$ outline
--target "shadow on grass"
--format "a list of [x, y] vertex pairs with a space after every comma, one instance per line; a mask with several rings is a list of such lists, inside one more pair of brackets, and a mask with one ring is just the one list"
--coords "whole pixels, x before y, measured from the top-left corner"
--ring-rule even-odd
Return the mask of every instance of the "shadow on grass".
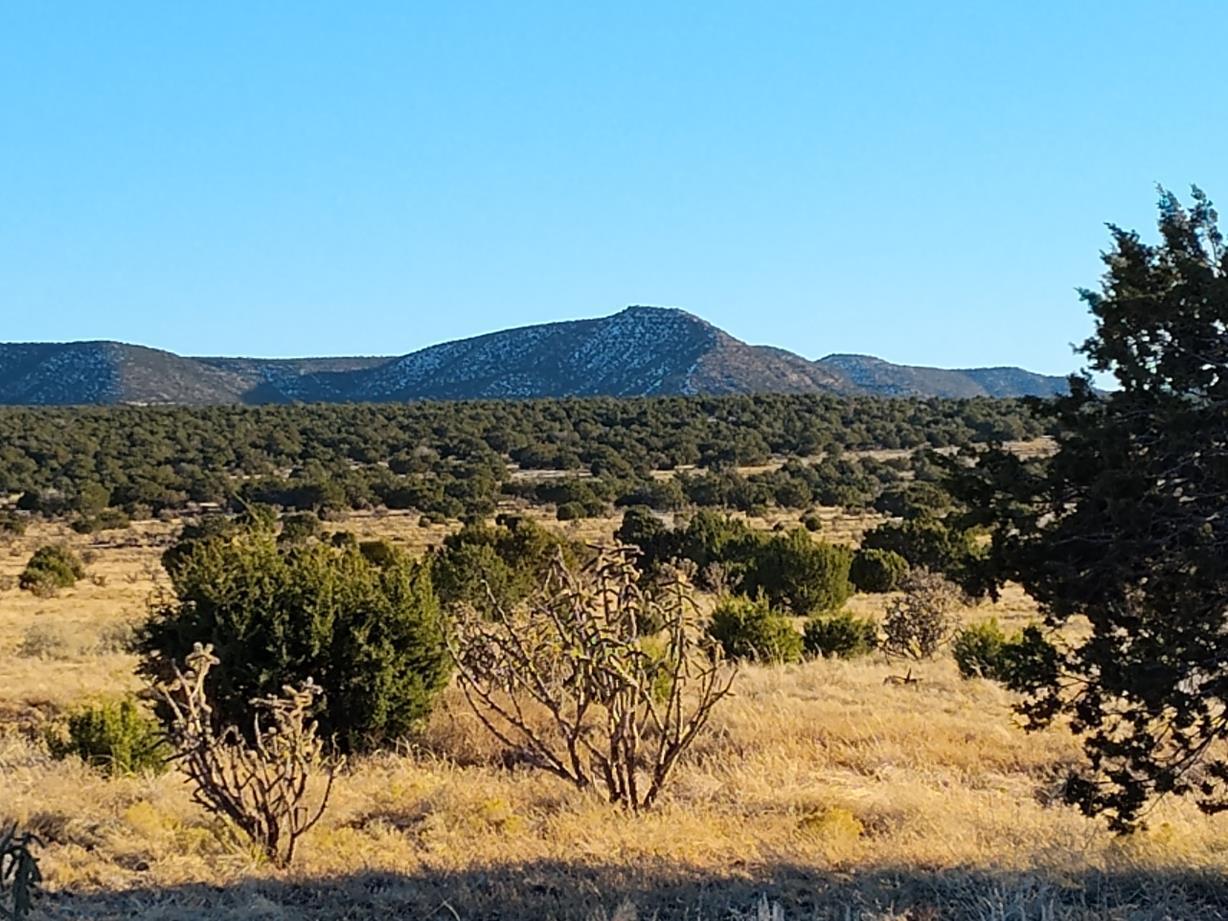
[[1099, 873], [1011, 872], [972, 868], [935, 871], [891, 867], [840, 872], [789, 865], [770, 865], [714, 874], [675, 865], [585, 865], [550, 861], [416, 874], [362, 873], [332, 878], [292, 880], [254, 880], [224, 887], [197, 885], [49, 895], [38, 909], [42, 918], [189, 920], [193, 919], [442, 919], [446, 921], [572, 921], [627, 921], [653, 919], [715, 919], [873, 921], [1189, 921], [1228, 920], [1228, 881], [1223, 876], [1178, 872]]

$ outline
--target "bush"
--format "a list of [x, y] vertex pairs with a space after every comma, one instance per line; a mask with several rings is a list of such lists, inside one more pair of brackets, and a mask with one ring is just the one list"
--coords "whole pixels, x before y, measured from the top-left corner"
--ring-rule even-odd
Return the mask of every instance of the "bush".
[[166, 767], [169, 752], [157, 721], [143, 711], [131, 697], [84, 707], [68, 717], [67, 738], [55, 735], [48, 736], [48, 746], [54, 758], [61, 759], [73, 755], [80, 757], [85, 763], [112, 776], [147, 772], [160, 772]]
[[1001, 671], [1003, 648], [1009, 640], [994, 618], [959, 629], [954, 635], [951, 643], [952, 653], [962, 677], [967, 678], [979, 677], [988, 678], [997, 678]]
[[559, 505], [556, 510], [556, 520], [563, 521], [579, 520], [590, 516], [586, 507], [583, 503], [576, 501], [571, 501]]
[[318, 716], [321, 734], [346, 750], [378, 748], [401, 739], [428, 711], [449, 675], [442, 617], [426, 564], [411, 561], [391, 547], [381, 547], [380, 562], [371, 561], [367, 546], [334, 548], [320, 542], [279, 548], [272, 531], [259, 526], [227, 537], [198, 540], [168, 568], [176, 598], [156, 612], [140, 633], [141, 673], [160, 681], [171, 680], [175, 663], [184, 659], [196, 646], [212, 644], [222, 667], [210, 673], [210, 698], [221, 724], [250, 726], [250, 701], [314, 679], [325, 695]]
[[620, 544], [636, 548], [638, 552], [637, 566], [642, 573], [652, 574], [658, 571], [662, 564], [674, 556], [677, 543], [677, 532], [672, 530], [648, 506], [632, 506], [624, 512], [622, 522], [614, 537]]
[[847, 611], [842, 611], [835, 615], [811, 618], [806, 624], [803, 635], [803, 644], [806, 652], [813, 656], [852, 658], [869, 654], [878, 647], [878, 627], [873, 620], [856, 616]]
[[908, 519], [899, 524], [883, 524], [866, 534], [862, 542], [862, 548], [893, 551], [903, 557], [911, 567], [922, 568], [958, 577], [976, 555], [971, 533], [950, 526], [946, 521], [926, 515], [916, 518]]
[[882, 593], [895, 591], [908, 574], [909, 564], [902, 556], [894, 551], [878, 549], [860, 549], [854, 554], [850, 569], [850, 580], [858, 591], [869, 593]]
[[84, 515], [73, 522], [71, 526], [74, 531], [83, 534], [91, 534], [106, 530], [120, 530], [128, 528], [132, 522], [129, 517], [123, 510], [116, 508], [106, 508], [94, 514]]
[[981, 677], [997, 681], [1018, 691], [1018, 677], [1037, 664], [1037, 655], [1044, 657], [1053, 650], [1035, 625], [1009, 635], [1002, 630], [994, 618], [957, 630], [952, 640], [952, 652], [962, 677], [966, 678]]
[[493, 528], [484, 524], [470, 524], [444, 539], [443, 547], [433, 558], [434, 580], [441, 600], [447, 607], [463, 603], [479, 610], [488, 610], [492, 602], [497, 606], [512, 607], [538, 588], [542, 580], [560, 554], [570, 561], [576, 557], [578, 550], [560, 536], [526, 518], [503, 516]]
[[761, 539], [741, 585], [742, 591], [749, 595], [763, 594], [773, 606], [785, 608], [798, 615], [805, 615], [839, 608], [851, 594], [849, 579], [851, 553], [847, 548], [815, 540], [804, 529], [796, 529], [786, 534], [777, 534], [765, 540]]
[[761, 598], [753, 600], [745, 597], [730, 597], [722, 600], [715, 609], [708, 627], [708, 633], [722, 648], [726, 657], [733, 660], [746, 660], [771, 663], [788, 663], [800, 661], [803, 653], [803, 638], [793, 627], [788, 618], [772, 611], [766, 599]]
[[321, 537], [323, 533], [323, 527], [320, 517], [312, 512], [301, 512], [286, 516], [282, 521], [282, 528], [279, 538], [280, 542], [288, 544], [303, 544], [312, 539]]
[[72, 587], [78, 580], [84, 577], [84, 567], [80, 559], [71, 549], [64, 545], [44, 545], [36, 550], [19, 578], [20, 587], [41, 596], [51, 595], [60, 589]]
[[26, 658], [51, 659], [66, 659], [71, 657], [75, 650], [68, 631], [63, 624], [52, 624], [36, 623], [28, 627], [16, 649], [16, 655]]
[[919, 660], [932, 658], [950, 635], [953, 610], [962, 598], [959, 589], [939, 575], [923, 570], [913, 570], [903, 584], [904, 595], [889, 602], [883, 625], [884, 639], [882, 646], [887, 654]]
[[801, 518], [801, 525], [808, 531], [812, 533], [817, 533], [823, 530], [823, 521], [819, 514], [815, 512], [809, 512]]

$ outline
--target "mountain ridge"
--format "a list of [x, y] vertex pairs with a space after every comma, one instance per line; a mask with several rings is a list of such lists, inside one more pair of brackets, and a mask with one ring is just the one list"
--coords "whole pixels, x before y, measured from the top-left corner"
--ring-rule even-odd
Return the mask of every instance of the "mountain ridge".
[[1009, 368], [946, 369], [896, 365], [871, 356], [831, 354], [815, 362], [781, 348], [748, 344], [697, 316], [677, 308], [633, 306], [608, 316], [515, 327], [429, 346], [403, 355], [301, 358], [195, 357], [111, 340], [0, 344], [0, 405], [143, 404], [200, 405], [233, 403], [344, 402], [604, 396], [697, 395], [828, 392], [837, 394], [893, 396], [993, 396], [1048, 395], [1065, 390], [1065, 379]]

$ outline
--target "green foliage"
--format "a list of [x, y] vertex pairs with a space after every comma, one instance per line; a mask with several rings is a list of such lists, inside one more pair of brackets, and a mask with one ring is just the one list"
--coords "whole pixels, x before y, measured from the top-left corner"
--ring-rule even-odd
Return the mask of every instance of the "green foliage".
[[95, 513], [85, 515], [75, 520], [71, 526], [77, 533], [90, 534], [106, 530], [120, 530], [128, 528], [131, 523], [129, 516], [123, 510], [114, 508], [105, 508]]
[[950, 494], [937, 483], [914, 480], [885, 489], [874, 502], [874, 508], [881, 513], [889, 516], [907, 519], [926, 518], [936, 519], [944, 517], [952, 508], [952, 500]]
[[804, 648], [809, 655], [829, 657], [852, 658], [869, 654], [878, 647], [878, 628], [876, 623], [868, 618], [860, 618], [847, 611], [841, 611], [833, 615], [812, 617], [808, 620], [803, 633]]
[[951, 641], [951, 649], [961, 675], [966, 678], [982, 677], [998, 681], [1009, 687], [1017, 687], [1021, 682], [1026, 684], [1029, 675], [1040, 669], [1051, 668], [1057, 650], [1045, 639], [1037, 626], [1031, 625], [1008, 636], [994, 618], [957, 630]]
[[726, 657], [732, 660], [746, 660], [770, 663], [788, 663], [801, 661], [803, 649], [802, 636], [794, 628], [788, 618], [773, 611], [765, 599], [754, 599], [739, 596], [723, 598], [717, 605], [708, 627], [708, 635], [721, 646]]
[[72, 755], [79, 757], [87, 764], [113, 776], [148, 772], [159, 773], [166, 767], [169, 750], [158, 722], [142, 710], [134, 699], [129, 697], [82, 707], [68, 716], [67, 737], [55, 733], [48, 735], [48, 745], [52, 755], [59, 760]]
[[951, 650], [961, 675], [966, 678], [979, 677], [994, 679], [1001, 678], [1003, 651], [1009, 639], [994, 618], [956, 630], [952, 639]]
[[591, 513], [584, 503], [577, 501], [571, 501], [559, 505], [556, 510], [556, 518], [560, 521], [569, 521], [582, 519], [588, 517], [592, 514], [600, 514], [600, 508], [596, 511]]
[[926, 514], [897, 524], [889, 523], [883, 524], [867, 533], [862, 540], [862, 547], [867, 550], [881, 550], [894, 552], [906, 560], [910, 567], [924, 569], [945, 574], [958, 581], [976, 555], [972, 533], [944, 520]]
[[442, 616], [431, 584], [429, 564], [411, 561], [392, 549], [375, 562], [354, 546], [334, 548], [317, 541], [301, 546], [278, 545], [272, 531], [256, 528], [191, 541], [169, 569], [176, 599], [155, 612], [140, 638], [143, 674], [164, 682], [171, 677], [173, 663], [186, 658], [196, 644], [212, 645], [222, 666], [211, 674], [210, 694], [221, 722], [243, 726], [250, 725], [249, 702], [314, 679], [326, 696], [318, 716], [320, 732], [346, 750], [375, 748], [396, 742], [425, 716], [449, 674]]
[[823, 527], [823, 522], [821, 516], [815, 512], [809, 512], [801, 518], [801, 525], [808, 531], [812, 533], [817, 533], [822, 531]]
[[280, 542], [287, 544], [302, 544], [321, 537], [323, 533], [323, 525], [318, 515], [311, 512], [302, 512], [289, 515], [282, 519], [282, 528], [278, 538]]
[[633, 506], [624, 512], [622, 522], [614, 537], [620, 544], [637, 548], [639, 555], [636, 563], [641, 572], [650, 574], [656, 572], [662, 563], [674, 557], [675, 532], [647, 506]]
[[41, 596], [53, 594], [60, 589], [71, 587], [85, 575], [84, 567], [79, 557], [67, 545], [57, 544], [40, 546], [32, 556], [19, 578], [19, 587]]
[[443, 546], [433, 559], [435, 584], [444, 605], [468, 604], [478, 610], [487, 610], [492, 604], [509, 610], [537, 588], [560, 554], [569, 559], [575, 559], [579, 552], [562, 537], [524, 517], [508, 516], [492, 527], [484, 524], [470, 524], [445, 539]]
[[897, 590], [909, 571], [909, 565], [906, 559], [895, 551], [869, 548], [862, 548], [853, 554], [850, 570], [850, 580], [857, 591], [869, 593], [884, 593]]
[[852, 554], [847, 548], [814, 540], [805, 529], [796, 529], [784, 534], [776, 534], [758, 541], [751, 563], [741, 584], [742, 590], [748, 594], [765, 596], [771, 605], [784, 608], [799, 616], [840, 608], [851, 594], [849, 575]]
[[[832, 397], [809, 395], [393, 403], [374, 406], [310, 405], [178, 407], [0, 408], [0, 495], [20, 494], [19, 509], [51, 517], [91, 520], [106, 506], [123, 510], [132, 518], [187, 510], [197, 503], [216, 503], [232, 513], [253, 502], [318, 513], [383, 506], [456, 519], [465, 514], [491, 514], [502, 494], [518, 496], [538, 506], [580, 502], [590, 515], [613, 504], [676, 510], [687, 504], [744, 510], [771, 505], [802, 509], [818, 504], [865, 507], [900, 479], [892, 466], [850, 453], [857, 449], [946, 446], [1041, 434], [1043, 426], [1020, 401], [983, 399], [954, 401]], [[711, 467], [708, 473], [664, 481], [653, 478], [650, 471], [698, 463]], [[523, 469], [570, 470], [568, 480], [511, 478], [507, 460]], [[733, 467], [762, 461], [773, 454], [789, 458], [781, 468], [743, 477]]]
[[995, 588], [1007, 580], [1020, 582], [1041, 607], [1047, 628], [1058, 631], [1076, 617], [1086, 617], [1091, 629], [1064, 649], [1050, 646], [1038, 630], [1024, 636], [1010, 684], [1028, 695], [1021, 710], [1034, 728], [1068, 718], [1082, 741], [1090, 769], [1072, 777], [1066, 795], [1088, 813], [1106, 813], [1119, 830], [1133, 826], [1154, 796], [1191, 794], [1207, 812], [1228, 809], [1228, 721], [1228, 635], [1223, 626], [1228, 587], [1228, 518], [1223, 514], [1228, 481], [1224, 447], [1228, 440], [1228, 253], [1215, 210], [1204, 194], [1195, 189], [1189, 208], [1164, 191], [1159, 202], [1159, 241], [1145, 244], [1137, 234], [1114, 226], [1100, 291], [1082, 291], [1097, 328], [1081, 349], [1093, 370], [1113, 377], [1116, 390], [1098, 393], [1087, 378], [1072, 378], [1071, 395], [1039, 408], [1056, 431], [1057, 451], [1051, 458], [1021, 459], [1001, 450], [987, 451], [974, 466], [952, 465], [953, 489], [967, 508], [969, 523], [987, 525], [993, 544], [984, 566]]

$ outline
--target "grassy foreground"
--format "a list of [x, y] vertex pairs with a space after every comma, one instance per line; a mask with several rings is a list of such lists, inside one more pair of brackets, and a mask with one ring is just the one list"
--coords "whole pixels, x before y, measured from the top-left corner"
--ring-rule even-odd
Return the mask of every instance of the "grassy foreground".
[[[0, 820], [15, 819], [41, 836], [48, 895], [39, 907], [43, 917], [189, 919], [266, 918], [619, 919], [647, 918], [964, 919], [1228, 919], [1228, 823], [1180, 803], [1160, 803], [1145, 832], [1121, 840], [1053, 799], [1064, 769], [1079, 756], [1071, 738], [1059, 731], [1027, 736], [1016, 726], [1009, 695], [988, 682], [961, 680], [948, 657], [915, 668], [917, 686], [887, 686], [882, 681], [903, 668], [878, 658], [743, 670], [730, 699], [680, 770], [661, 807], [635, 818], [549, 777], [508, 765], [453, 695], [447, 696], [421, 738], [403, 752], [356, 760], [340, 782], [327, 816], [304, 841], [294, 870], [283, 874], [264, 864], [193, 804], [179, 775], [109, 780], [75, 762], [51, 760], [39, 740], [42, 724], [77, 702], [136, 687], [124, 636], [161, 580], [156, 559], [173, 528], [153, 523], [91, 539], [43, 526], [0, 552]], [[64, 539], [90, 554], [89, 578], [54, 599], [38, 599], [9, 585], [36, 544]], [[408, 516], [350, 520], [345, 527], [422, 548], [443, 532], [419, 529]], [[1028, 599], [1018, 593], [963, 615], [1021, 624], [1034, 613]], [[860, 614], [877, 610], [883, 599], [859, 596], [852, 603]], [[861, 524], [830, 522], [829, 534], [854, 537]], [[589, 537], [612, 525], [585, 523]]]

